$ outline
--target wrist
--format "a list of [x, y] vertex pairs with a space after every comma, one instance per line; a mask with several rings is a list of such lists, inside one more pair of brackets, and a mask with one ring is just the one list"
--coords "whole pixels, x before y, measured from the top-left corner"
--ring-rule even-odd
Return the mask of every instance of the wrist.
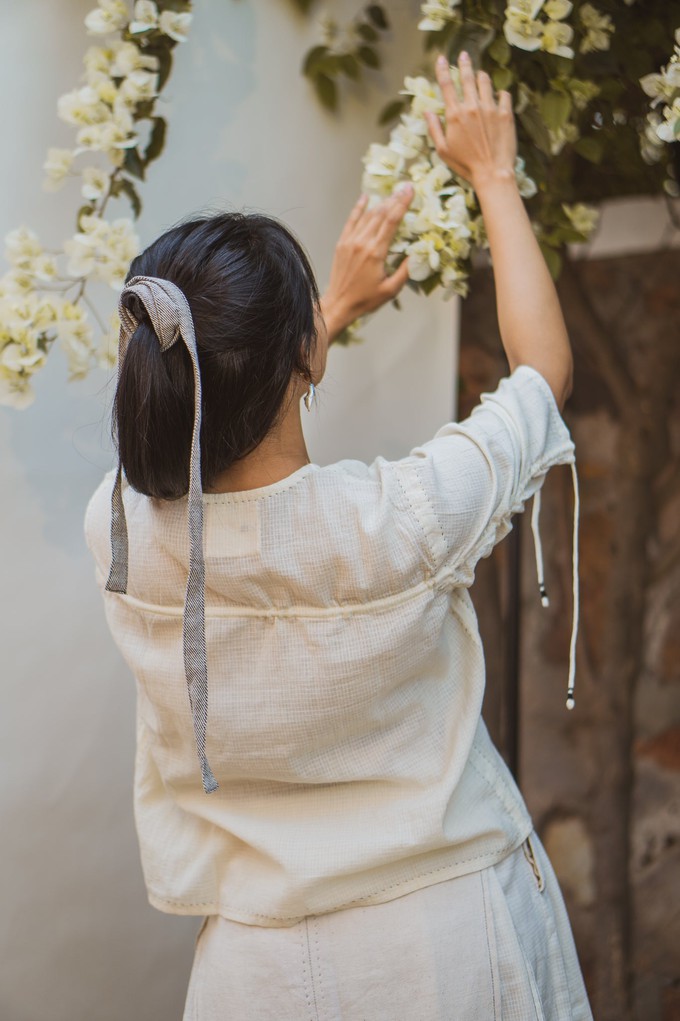
[[514, 169], [505, 167], [490, 167], [479, 170], [471, 176], [471, 183], [474, 190], [478, 196], [489, 191], [496, 190], [513, 190], [518, 191], [518, 188]]
[[320, 309], [325, 322], [328, 335], [328, 344], [330, 345], [342, 331], [348, 323], [347, 319], [343, 316], [337, 305], [329, 295], [323, 295], [320, 301]]

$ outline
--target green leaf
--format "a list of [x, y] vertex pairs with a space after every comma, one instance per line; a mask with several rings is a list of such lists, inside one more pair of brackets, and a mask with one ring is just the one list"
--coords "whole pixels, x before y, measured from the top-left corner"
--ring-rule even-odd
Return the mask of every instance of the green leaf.
[[318, 45], [311, 48], [307, 53], [304, 59], [302, 67], [303, 74], [307, 76], [313, 75], [315, 71], [324, 60], [329, 51], [328, 47], [322, 45]]
[[380, 67], [380, 59], [378, 53], [370, 47], [366, 46], [361, 46], [357, 51], [357, 56], [361, 62], [365, 64], [368, 68], [376, 69]]
[[540, 97], [539, 102], [539, 111], [543, 120], [549, 129], [555, 131], [562, 127], [568, 119], [572, 106], [572, 101], [570, 96], [564, 93], [554, 91], [550, 91]]
[[336, 83], [325, 74], [318, 74], [314, 80], [314, 86], [318, 97], [323, 106], [328, 110], [333, 112], [337, 110], [338, 100]]
[[431, 294], [440, 284], [440, 277], [436, 274], [434, 274], [423, 281], [418, 281], [418, 290], [427, 295]]
[[367, 42], [376, 42], [379, 38], [378, 33], [374, 27], [367, 23], [363, 22], [356, 25], [356, 32], [361, 38]]
[[161, 92], [169, 77], [172, 69], [172, 59], [171, 48], [160, 39], [159, 41], [145, 47], [144, 52], [146, 54], [156, 56], [159, 62], [158, 73], [158, 91]]
[[144, 181], [145, 172], [145, 168], [137, 148], [130, 148], [126, 150], [123, 166], [128, 173]]
[[537, 109], [529, 104], [519, 116], [520, 122], [535, 145], [543, 152], [547, 155], [550, 155], [550, 137], [547, 129]]
[[491, 75], [494, 87], [498, 90], [507, 90], [514, 79], [514, 73], [508, 68], [504, 67], [500, 67], [493, 70]]
[[399, 117], [408, 104], [406, 97], [391, 101], [384, 106], [379, 115], [378, 120], [378, 124], [382, 126], [389, 124]]
[[339, 68], [346, 76], [353, 80], [357, 80], [360, 76], [361, 72], [360, 64], [354, 55], [347, 53], [349, 54], [340, 54], [338, 58]]
[[539, 241], [539, 245], [544, 257], [550, 273], [553, 280], [557, 280], [560, 274], [562, 266], [562, 257], [560, 253], [554, 249]]
[[135, 219], [137, 219], [141, 213], [142, 206], [140, 198], [132, 182], [126, 178], [120, 178], [118, 182], [120, 186], [120, 191], [126, 194], [131, 204]]
[[599, 164], [602, 160], [604, 153], [604, 139], [598, 136], [585, 136], [578, 139], [573, 146], [574, 151], [588, 161], [595, 164]]
[[498, 35], [491, 44], [488, 49], [489, 54], [501, 67], [505, 67], [510, 62], [511, 56], [511, 48], [507, 41], [503, 35]]
[[378, 29], [385, 31], [385, 30], [389, 29], [389, 22], [384, 7], [379, 4], [370, 4], [366, 9], [366, 15]]
[[167, 125], [165, 120], [161, 117], [155, 117], [153, 120], [153, 126], [148, 144], [144, 153], [144, 161], [145, 165], [158, 158], [161, 154], [164, 148]]

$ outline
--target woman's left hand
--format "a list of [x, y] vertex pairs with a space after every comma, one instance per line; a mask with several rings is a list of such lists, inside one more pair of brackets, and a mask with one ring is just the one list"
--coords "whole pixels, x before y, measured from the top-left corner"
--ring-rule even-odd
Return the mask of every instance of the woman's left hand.
[[392, 196], [371, 210], [367, 210], [367, 196], [362, 195], [349, 216], [336, 247], [327, 291], [321, 300], [321, 307], [328, 331], [329, 343], [347, 326], [360, 316], [376, 309], [397, 295], [408, 279], [408, 259], [404, 260], [393, 274], [386, 275], [385, 262], [393, 237], [413, 197], [414, 191], [411, 185], [405, 184], [398, 187]]

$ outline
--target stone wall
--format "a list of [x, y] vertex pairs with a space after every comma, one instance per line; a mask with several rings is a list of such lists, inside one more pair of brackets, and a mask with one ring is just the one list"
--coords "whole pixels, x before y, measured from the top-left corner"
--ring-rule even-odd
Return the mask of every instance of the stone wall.
[[[564, 708], [572, 609], [571, 556], [573, 500], [570, 467], [557, 465], [548, 475], [542, 493], [541, 528], [550, 607], [542, 608], [538, 594], [529, 512], [517, 517], [512, 533], [479, 568], [472, 592], [487, 653], [488, 686], [484, 713], [498, 746], [514, 769], [565, 894], [597, 1021], [670, 1021], [680, 1016], [680, 514], [680, 252], [671, 251], [571, 263], [558, 283], [575, 357], [574, 391], [563, 412], [575, 442], [581, 499], [580, 550], [581, 621], [577, 651], [576, 708], [572, 714]], [[475, 271], [470, 297], [463, 303], [459, 418], [465, 417], [485, 390], [491, 390], [508, 370], [498, 335], [492, 275], [487, 268]]]

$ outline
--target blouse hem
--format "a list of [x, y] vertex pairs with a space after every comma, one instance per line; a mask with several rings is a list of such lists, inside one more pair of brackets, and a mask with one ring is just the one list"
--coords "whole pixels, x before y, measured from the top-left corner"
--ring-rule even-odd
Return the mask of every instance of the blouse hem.
[[[229, 920], [244, 924], [271, 927], [286, 927], [294, 925], [310, 916], [321, 915], [355, 907], [384, 903], [432, 885], [479, 871], [498, 863], [519, 847], [533, 831], [534, 823], [530, 818], [525, 825], [518, 831], [519, 835], [498, 849], [481, 854], [469, 859], [458, 860], [425, 872], [357, 898], [298, 915], [271, 915], [254, 911], [244, 911], [219, 902], [188, 902], [163, 897], [148, 889], [148, 900], [151, 906], [165, 913], [180, 915], [219, 915]], [[429, 879], [434, 873], [439, 877], [435, 880]], [[471, 860], [475, 862], [474, 867], [470, 867]]]

